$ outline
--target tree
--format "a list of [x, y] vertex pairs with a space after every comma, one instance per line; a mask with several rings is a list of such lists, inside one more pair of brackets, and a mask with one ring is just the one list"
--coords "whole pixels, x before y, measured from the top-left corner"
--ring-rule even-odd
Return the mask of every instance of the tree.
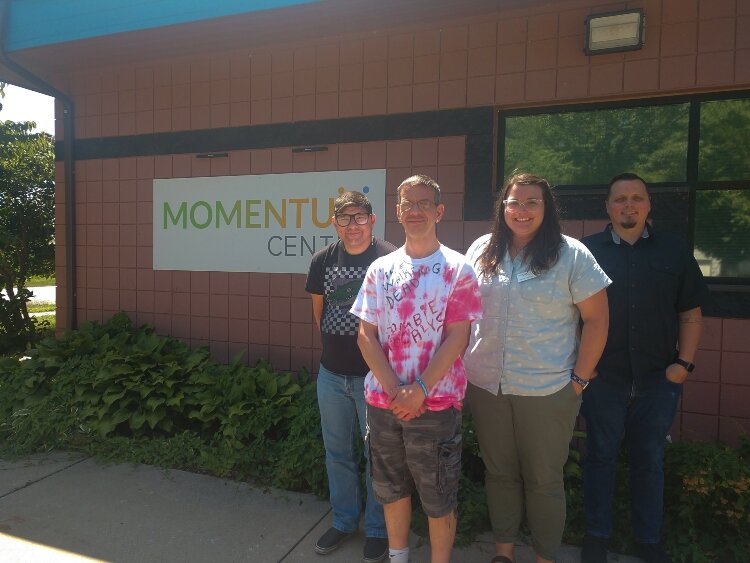
[[[750, 249], [748, 245], [750, 238], [750, 189], [729, 187], [729, 189], [698, 191], [696, 195], [695, 247], [713, 259], [719, 270], [714, 275], [729, 277], [747, 277], [750, 273]], [[704, 181], [721, 181], [730, 182], [750, 179], [750, 167], [747, 156], [750, 150], [750, 100], [743, 99], [704, 102], [701, 106], [701, 114], [699, 166], [699, 180]]]
[[638, 173], [650, 182], [685, 181], [686, 173], [689, 107], [686, 103], [672, 105], [606, 109], [509, 117], [506, 121], [504, 177], [509, 177], [514, 169], [534, 172], [546, 177], [556, 185], [606, 185], [610, 178], [624, 170]]
[[6, 294], [0, 298], [0, 353], [34, 339], [35, 327], [29, 316], [26, 303], [30, 294], [25, 284], [31, 275], [48, 275], [54, 273], [54, 154], [52, 137], [45, 133], [31, 133], [35, 126], [33, 122], [0, 121], [0, 285]]

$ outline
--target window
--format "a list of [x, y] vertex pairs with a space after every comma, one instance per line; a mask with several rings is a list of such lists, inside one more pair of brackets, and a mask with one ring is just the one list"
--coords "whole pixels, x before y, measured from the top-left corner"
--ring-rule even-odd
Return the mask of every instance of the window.
[[695, 255], [705, 275], [715, 283], [750, 284], [750, 123], [750, 91], [731, 95], [698, 96], [594, 106], [578, 106], [536, 110], [517, 110], [500, 113], [499, 171], [504, 179], [517, 170], [539, 173], [558, 186], [566, 218], [603, 218], [603, 188], [615, 174], [626, 171], [638, 173], [649, 182], [654, 203], [653, 219], [663, 227], [677, 230], [692, 240]]
[[695, 209], [695, 256], [705, 276], [731, 278], [750, 278], [750, 190], [739, 190], [723, 189], [697, 191]]
[[536, 172], [546, 177], [556, 185], [578, 186], [607, 184], [610, 178], [624, 170], [632, 171], [654, 182], [686, 182], [689, 104], [681, 104], [512, 116], [505, 118], [505, 156], [503, 178], [509, 177], [515, 169]]
[[750, 99], [729, 100], [702, 102], [700, 106], [699, 182], [708, 182], [750, 180]]

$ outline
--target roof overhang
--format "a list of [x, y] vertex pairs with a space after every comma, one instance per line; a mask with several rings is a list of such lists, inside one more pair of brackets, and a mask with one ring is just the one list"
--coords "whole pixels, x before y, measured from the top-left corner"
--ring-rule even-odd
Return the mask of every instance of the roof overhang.
[[[74, 73], [83, 69], [102, 69], [131, 64], [146, 64], [153, 61], [200, 56], [204, 57], [216, 52], [245, 51], [281, 44], [295, 44], [326, 37], [338, 37], [406, 26], [424, 25], [430, 22], [486, 14], [508, 9], [521, 11], [549, 4], [549, 0], [352, 0], [214, 0], [210, 3], [184, 0], [152, 0], [135, 3], [139, 8], [153, 4], [163, 8], [180, 6], [190, 14], [190, 18], [153, 17], [139, 28], [131, 23], [127, 31], [123, 22], [109, 26], [110, 33], [100, 34], [104, 29], [100, 16], [90, 18], [88, 30], [67, 31], [47, 38], [40, 45], [40, 33], [29, 26], [28, 18], [39, 9], [48, 9], [38, 25], [47, 29], [74, 26], [74, 20], [64, 14], [96, 9], [127, 19], [121, 10], [123, 4], [129, 4], [133, 13], [133, 0], [111, 0], [107, 3], [118, 7], [116, 11], [102, 10], [101, 0], [43, 0], [32, 2], [17, 0], [0, 0], [10, 4], [7, 40], [12, 49], [5, 49], [13, 60], [37, 75], [47, 78]], [[29, 83], [0, 62], [0, 80], [27, 87]], [[215, 4], [213, 11], [199, 10], [198, 4]], [[231, 8], [234, 12], [221, 15]]]

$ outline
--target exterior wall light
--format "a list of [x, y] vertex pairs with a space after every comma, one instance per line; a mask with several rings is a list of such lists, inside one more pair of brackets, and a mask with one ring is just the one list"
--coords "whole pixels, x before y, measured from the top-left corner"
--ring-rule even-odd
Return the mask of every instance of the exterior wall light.
[[620, 51], [636, 50], [641, 49], [644, 43], [645, 27], [645, 16], [642, 8], [622, 11], [590, 15], [585, 19], [585, 45], [584, 50], [586, 54], [592, 55]]

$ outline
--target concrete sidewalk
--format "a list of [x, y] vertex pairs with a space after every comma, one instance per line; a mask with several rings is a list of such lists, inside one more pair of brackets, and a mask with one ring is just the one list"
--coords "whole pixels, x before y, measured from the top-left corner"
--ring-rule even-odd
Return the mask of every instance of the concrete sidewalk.
[[[39, 287], [26, 288], [33, 293], [30, 302], [35, 302], [56, 303], [56, 286], [37, 286]], [[5, 289], [0, 289], [0, 294], [4, 296], [6, 295]]]
[[[180, 471], [165, 471], [142, 465], [102, 465], [92, 459], [70, 454], [56, 452], [11, 462], [0, 460], [0, 562], [68, 562], [77, 561], [148, 562], [273, 562], [356, 563], [361, 561], [362, 534], [355, 536], [337, 551], [323, 558], [314, 552], [313, 543], [330, 525], [329, 504], [313, 496], [271, 489], [263, 490], [241, 483]], [[456, 549], [452, 560], [457, 563], [490, 563], [494, 549], [488, 537], [465, 548]], [[412, 563], [429, 563], [429, 548], [418, 537], [412, 536]], [[564, 547], [557, 563], [579, 563], [578, 548]], [[524, 545], [517, 550], [517, 563], [534, 563], [533, 551]], [[635, 563], [639, 559], [611, 555], [610, 562]]]

